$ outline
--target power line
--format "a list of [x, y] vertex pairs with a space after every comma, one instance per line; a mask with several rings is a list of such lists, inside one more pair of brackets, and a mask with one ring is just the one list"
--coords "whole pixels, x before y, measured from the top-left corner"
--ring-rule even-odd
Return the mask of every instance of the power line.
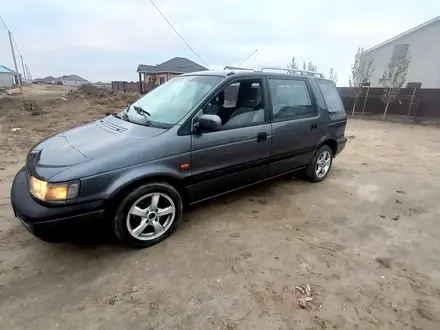
[[[12, 34], [13, 45], [14, 43], [16, 50], [17, 48], [17, 51], [21, 57], [21, 52], [19, 50], [14, 37]], [[1, 16], [0, 15], [0, 19], [3, 24], [8, 32], [10, 32], [9, 28], [8, 27]]]
[[20, 74], [18, 70], [16, 59], [14, 51], [14, 45], [21, 59], [23, 70], [23, 75], [22, 77], [26, 78], [26, 74], [24, 65], [23, 61], [23, 57], [20, 52], [13, 36], [11, 31], [9, 29], [2, 17], [0, 15], [0, 19], [6, 29], [8, 33], [10, 43], [11, 51], [15, 68], [15, 72], [16, 80], [20, 88], [21, 91], [22, 89], [22, 81], [20, 77]]
[[208, 67], [210, 66], [197, 54], [197, 53], [189, 44], [180, 34], [174, 27], [170, 22], [160, 10], [157, 6], [153, 1], [154, 0], [150, 0], [150, 1], [152, 4], [164, 19], [168, 24], [180, 38], [195, 55]]
[[9, 30], [6, 24], [1, 16], [0, 15], [0, 19], [5, 27], [8, 32]]
[[253, 52], [241, 62], [237, 65], [240, 66], [245, 62], [251, 57], [259, 50], [257, 49]]
[[14, 37], [12, 34], [12, 39], [16, 49], [17, 49], [17, 53], [18, 52], [20, 56], [22, 56], [19, 50]]

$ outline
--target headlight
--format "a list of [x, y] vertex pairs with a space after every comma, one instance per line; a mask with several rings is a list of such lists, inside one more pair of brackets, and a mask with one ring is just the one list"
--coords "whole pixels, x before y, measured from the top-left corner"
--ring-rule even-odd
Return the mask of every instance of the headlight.
[[63, 183], [50, 183], [43, 181], [31, 176], [30, 179], [30, 191], [32, 195], [39, 199], [43, 201], [62, 201], [75, 198], [79, 192], [79, 181], [74, 181]]

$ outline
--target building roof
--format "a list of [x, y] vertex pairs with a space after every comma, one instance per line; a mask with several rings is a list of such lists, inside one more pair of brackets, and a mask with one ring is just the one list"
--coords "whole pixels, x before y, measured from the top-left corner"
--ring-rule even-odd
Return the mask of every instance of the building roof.
[[64, 75], [61, 77], [57, 78], [57, 80], [66, 81], [84, 82], [88, 82], [88, 81], [81, 77], [77, 75], [73, 74], [71, 75]]
[[363, 53], [367, 53], [372, 51], [387, 44], [407, 35], [419, 30], [427, 26], [437, 22], [440, 22], [440, 16], [438, 16], [417, 26], [398, 35], [379, 44], [364, 51]]
[[[0, 65], [0, 73], [7, 73], [18, 74], [15, 71], [8, 68], [6, 66]], [[21, 75], [20, 72], [19, 75]]]
[[144, 65], [142, 64], [138, 65], [137, 72], [143, 72], [154, 73], [165, 72], [186, 73], [190, 73], [192, 72], [208, 70], [208, 69], [186, 58], [180, 57], [175, 57], [167, 61], [157, 65]]

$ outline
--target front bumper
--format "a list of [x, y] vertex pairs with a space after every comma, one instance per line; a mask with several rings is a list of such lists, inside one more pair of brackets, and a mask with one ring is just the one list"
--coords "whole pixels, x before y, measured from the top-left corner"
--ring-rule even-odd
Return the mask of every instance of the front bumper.
[[58, 238], [63, 239], [76, 231], [94, 223], [103, 217], [105, 204], [104, 201], [96, 201], [79, 204], [67, 204], [52, 206], [43, 205], [38, 202], [30, 195], [27, 171], [24, 168], [19, 171], [14, 179], [11, 190], [11, 203], [15, 215], [29, 231], [39, 238]]

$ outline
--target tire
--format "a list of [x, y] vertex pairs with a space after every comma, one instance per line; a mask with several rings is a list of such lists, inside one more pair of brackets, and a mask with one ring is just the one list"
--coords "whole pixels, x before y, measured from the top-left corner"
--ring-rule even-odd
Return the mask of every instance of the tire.
[[[306, 179], [314, 183], [323, 181], [328, 175], [331, 169], [333, 158], [333, 153], [331, 148], [327, 145], [322, 145], [315, 153], [309, 165], [305, 170], [304, 174]], [[329, 164], [325, 168], [325, 172], [319, 172], [322, 173], [318, 175], [317, 170], [319, 160], [321, 163], [322, 157], [326, 157], [325, 158]]]
[[[183, 207], [182, 199], [179, 193], [174, 187], [167, 183], [163, 182], [151, 182], [137, 187], [126, 196], [120, 203], [112, 220], [112, 225], [114, 234], [122, 243], [135, 248], [145, 248], [156, 244], [167, 238], [177, 226], [182, 217]], [[166, 213], [172, 211], [174, 206], [174, 213]], [[153, 200], [156, 199], [156, 204]]]

